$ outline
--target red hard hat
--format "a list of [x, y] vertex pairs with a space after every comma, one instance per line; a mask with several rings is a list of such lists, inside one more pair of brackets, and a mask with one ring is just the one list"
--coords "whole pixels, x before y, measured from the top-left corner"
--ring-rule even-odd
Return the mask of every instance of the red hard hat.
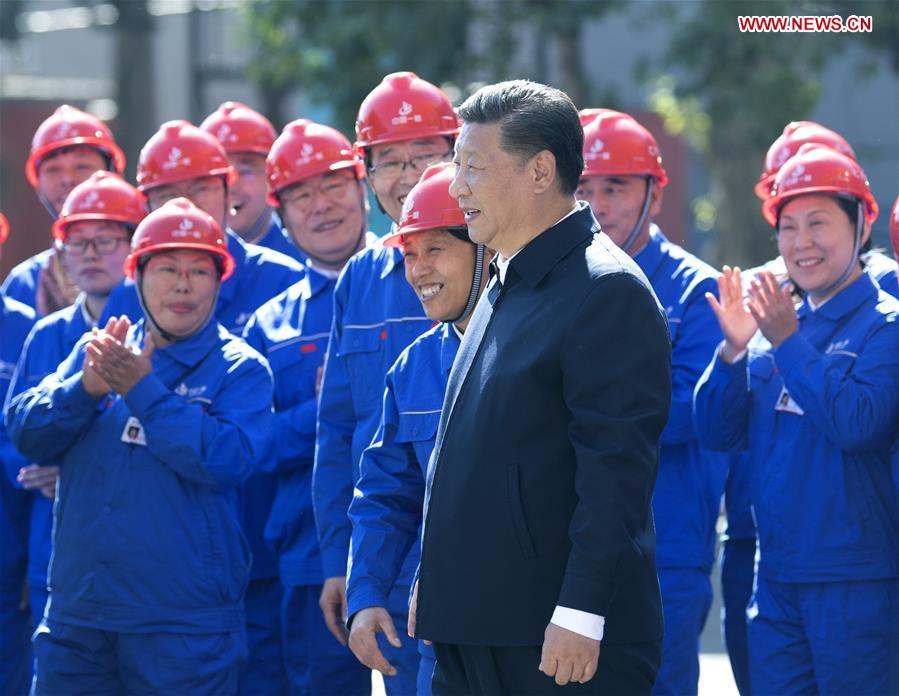
[[585, 168], [582, 176], [606, 176], [627, 175], [650, 176], [656, 178], [660, 187], [666, 187], [668, 179], [656, 140], [648, 130], [628, 114], [608, 109], [603, 109], [584, 125], [584, 152]]
[[397, 72], [385, 76], [380, 84], [370, 92], [361, 105], [356, 119], [356, 147], [361, 149], [384, 143], [441, 136], [455, 136], [459, 128], [458, 118], [448, 97], [438, 87], [410, 72]]
[[764, 170], [754, 188], [756, 194], [760, 199], [764, 200], [770, 195], [776, 174], [779, 170], [792, 156], [796, 154], [802, 145], [809, 143], [825, 145], [855, 160], [856, 156], [853, 150], [846, 140], [837, 133], [817, 123], [809, 121], [800, 121], [787, 124], [783, 132], [769, 147], [765, 160]]
[[0, 211], [0, 244], [2, 244], [8, 239], [9, 233], [9, 224], [7, 219], [4, 214]]
[[159, 251], [185, 249], [208, 252], [220, 258], [223, 270], [221, 280], [225, 281], [234, 271], [235, 262], [228, 250], [226, 238], [217, 222], [209, 215], [197, 207], [188, 199], [183, 197], [170, 200], [144, 218], [138, 226], [131, 240], [131, 252], [125, 261], [124, 268], [127, 277], [133, 280], [140, 258]]
[[276, 207], [279, 203], [276, 194], [283, 189], [302, 180], [317, 175], [351, 167], [358, 179], [365, 178], [364, 164], [356, 158], [351, 144], [347, 138], [338, 131], [328, 126], [316, 123], [308, 119], [298, 119], [288, 124], [272, 146], [266, 161], [266, 171], [269, 188], [268, 203]]
[[214, 136], [184, 120], [175, 120], [164, 123], [141, 149], [137, 170], [138, 189], [144, 192], [152, 188], [176, 182], [210, 176], [224, 176], [229, 185], [236, 181], [236, 172], [229, 164], [223, 147]]
[[148, 212], [144, 197], [139, 191], [112, 172], [98, 171], [71, 191], [66, 199], [61, 212], [52, 229], [53, 238], [64, 242], [68, 227], [75, 222], [91, 220], [106, 220], [120, 222], [135, 228]]
[[890, 220], [890, 236], [895, 255], [899, 260], [899, 198], [898, 196], [892, 208]]
[[77, 108], [67, 105], [62, 105], [38, 127], [32, 139], [31, 150], [25, 166], [26, 178], [33, 187], [38, 187], [38, 170], [41, 160], [56, 150], [68, 147], [79, 146], [93, 147], [109, 158], [113, 169], [119, 173], [124, 171], [126, 162], [124, 153], [116, 143], [109, 128], [97, 118]]
[[618, 113], [606, 108], [587, 108], [579, 110], [578, 114], [582, 127], [584, 127], [598, 115], [609, 112]]
[[878, 205], [870, 189], [869, 183], [864, 172], [855, 160], [827, 146], [809, 143], [801, 146], [797, 153], [782, 166], [775, 177], [771, 195], [762, 203], [762, 212], [766, 221], [773, 226], [777, 226], [778, 211], [783, 204], [795, 197], [808, 194], [834, 194], [851, 197], [862, 201], [865, 206], [865, 218], [871, 224], [877, 219]]
[[246, 152], [267, 155], [278, 133], [268, 119], [260, 113], [239, 102], [227, 101], [201, 123], [200, 128], [216, 137], [228, 154]]
[[457, 199], [450, 195], [449, 188], [454, 177], [455, 167], [452, 163], [440, 163], [428, 167], [419, 180], [406, 197], [396, 232], [383, 239], [383, 245], [389, 247], [401, 247], [405, 236], [411, 234], [435, 229], [465, 227], [466, 223], [463, 212], [459, 206]]

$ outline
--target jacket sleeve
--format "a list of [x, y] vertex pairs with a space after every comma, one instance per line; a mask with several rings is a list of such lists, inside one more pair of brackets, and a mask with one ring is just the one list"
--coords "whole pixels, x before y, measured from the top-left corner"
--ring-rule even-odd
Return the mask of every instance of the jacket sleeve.
[[751, 402], [748, 378], [748, 356], [731, 364], [725, 363], [720, 356], [721, 345], [719, 345], [704, 373], [697, 384], [694, 394], [694, 422], [700, 443], [711, 450], [721, 452], [735, 452], [745, 450], [747, 446], [747, 435]]
[[96, 415], [96, 408], [101, 399], [90, 396], [83, 388], [81, 367], [84, 359], [84, 341], [78, 341], [72, 352], [53, 374], [48, 375], [37, 385], [15, 394], [11, 390], [5, 411], [5, 421], [10, 438], [21, 454], [31, 461], [45, 461], [61, 454], [73, 444]]
[[216, 394], [206, 413], [200, 403], [189, 403], [169, 389], [151, 371], [124, 397], [129, 410], [138, 418], [145, 430], [148, 449], [163, 464], [192, 482], [218, 490], [234, 486], [246, 478], [257, 460], [270, 445], [272, 418], [271, 412], [272, 390], [271, 377], [266, 364], [245, 356], [228, 370], [227, 384]]
[[[298, 470], [308, 465], [314, 456], [317, 400], [313, 397], [286, 408], [280, 408], [275, 403], [274, 430], [270, 449], [261, 457], [257, 467], [261, 470], [283, 474]], [[247, 343], [263, 355], [268, 357], [266, 342], [256, 314], [254, 314], [245, 327], [243, 336]], [[288, 369], [284, 374], [278, 373], [273, 374], [274, 381], [300, 378], [303, 374], [295, 374]]]
[[563, 397], [570, 413], [569, 438], [575, 454], [575, 487], [578, 500], [569, 525], [569, 536], [572, 544], [557, 605], [606, 617], [623, 576], [621, 565], [626, 556], [637, 554], [647, 531], [652, 493], [658, 469], [659, 440], [667, 418], [671, 394], [671, 350], [665, 320], [653, 294], [635, 276], [621, 273], [604, 277], [581, 304], [563, 341], [561, 358]]
[[685, 443], [695, 438], [693, 422], [693, 394], [696, 384], [709, 362], [722, 338], [720, 328], [713, 311], [705, 298], [705, 292], [711, 292], [718, 297], [717, 283], [711, 277], [693, 289], [672, 346], [672, 398], [668, 422], [661, 439], [662, 443], [668, 445]]
[[314, 511], [325, 578], [346, 576], [351, 528], [347, 511], [353, 495], [352, 437], [357, 424], [346, 366], [339, 350], [344, 309], [349, 293], [351, 262], [338, 279], [334, 295], [334, 315], [328, 346], [318, 409], [318, 424], [312, 487]]
[[840, 354], [826, 355], [818, 352], [798, 330], [775, 350], [775, 362], [789, 394], [825, 436], [844, 451], [859, 451], [896, 436], [899, 411], [899, 322], [891, 321], [865, 339], [857, 357], [853, 361]]
[[352, 617], [358, 611], [371, 606], [387, 607], [387, 599], [411, 547], [415, 543], [422, 516], [425, 481], [412, 444], [396, 442], [399, 417], [393, 386], [393, 370], [388, 374], [381, 422], [372, 444], [363, 453], [360, 464], [360, 475], [349, 511], [352, 528], [351, 550], [347, 586], [348, 615]]

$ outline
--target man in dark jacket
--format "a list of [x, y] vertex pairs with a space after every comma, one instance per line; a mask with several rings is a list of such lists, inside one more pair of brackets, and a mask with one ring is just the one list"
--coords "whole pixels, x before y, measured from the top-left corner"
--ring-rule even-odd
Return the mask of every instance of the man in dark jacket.
[[583, 133], [575, 107], [565, 93], [536, 83], [517, 81], [483, 87], [458, 110], [464, 124], [455, 151], [456, 176], [450, 189], [464, 211], [471, 239], [498, 251], [495, 276], [473, 315], [452, 370], [428, 476], [423, 547], [416, 601], [418, 636], [435, 642], [434, 693], [650, 693], [660, 661], [662, 625], [650, 501], [658, 467], [659, 441], [670, 403], [670, 347], [664, 315], [644, 274], [599, 228], [588, 206], [573, 199], [583, 168]]

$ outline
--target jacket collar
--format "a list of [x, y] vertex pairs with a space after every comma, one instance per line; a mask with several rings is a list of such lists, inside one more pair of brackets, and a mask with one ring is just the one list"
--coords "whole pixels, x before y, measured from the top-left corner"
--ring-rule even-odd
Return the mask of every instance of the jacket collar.
[[516, 276], [535, 288], [553, 268], [576, 246], [600, 231], [599, 223], [595, 219], [588, 204], [582, 201], [577, 203], [576, 211], [538, 235], [519, 251], [510, 261], [507, 278], [507, 284]]
[[658, 269], [662, 262], [665, 256], [662, 246], [668, 241], [661, 231], [655, 224], [651, 224], [649, 238], [647, 243], [644, 247], [634, 258], [634, 260], [649, 279]]
[[[380, 241], [378, 241], [379, 253], [385, 254], [385, 262], [380, 274], [380, 279], [386, 279], [394, 270], [398, 265], [402, 268], [404, 261], [404, 257], [400, 249], [393, 247], [384, 247]], [[392, 234], [393, 228], [390, 229]]]
[[308, 298], [314, 297], [328, 287], [333, 285], [337, 282], [329, 278], [316, 270], [307, 263], [305, 266], [308, 292], [303, 294]]
[[247, 256], [247, 251], [245, 243], [229, 228], [225, 232], [228, 246], [228, 250], [234, 259], [235, 264], [235, 268], [234, 272], [230, 278], [221, 284], [219, 295], [219, 303], [223, 300], [228, 301], [232, 300], [236, 295], [238, 288], [238, 281]]
[[[191, 368], [200, 363], [217, 343], [219, 338], [219, 325], [213, 316], [200, 332], [188, 338], [174, 343], [164, 348], [157, 348], [152, 356], [164, 355], [185, 366]], [[143, 319], [137, 324], [133, 340], [138, 346], [142, 346], [145, 329], [145, 320]]]
[[800, 318], [804, 318], [812, 314], [831, 320], [836, 321], [849, 314], [863, 303], [876, 297], [879, 291], [877, 286], [869, 274], [863, 271], [858, 279], [846, 287], [815, 310], [812, 309], [807, 296], [799, 307], [797, 312]]
[[449, 373], [454, 361], [460, 345], [460, 339], [452, 323], [447, 322], [442, 325], [442, 337], [440, 351], [441, 370], [445, 373]]

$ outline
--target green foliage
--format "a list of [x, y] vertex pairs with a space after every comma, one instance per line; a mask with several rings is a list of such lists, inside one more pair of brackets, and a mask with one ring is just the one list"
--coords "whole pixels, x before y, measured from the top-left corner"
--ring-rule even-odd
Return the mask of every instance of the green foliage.
[[257, 50], [248, 75], [263, 89], [285, 90], [299, 86], [312, 101], [331, 105], [335, 113], [334, 125], [346, 133], [352, 133], [356, 111], [366, 95], [387, 73], [411, 69], [424, 78], [439, 84], [449, 81], [458, 84], [466, 59], [466, 27], [469, 11], [466, 0], [434, 0], [415, 2], [408, 0], [333, 0], [329, 2], [310, 0], [261, 0], [246, 7], [249, 30]]

